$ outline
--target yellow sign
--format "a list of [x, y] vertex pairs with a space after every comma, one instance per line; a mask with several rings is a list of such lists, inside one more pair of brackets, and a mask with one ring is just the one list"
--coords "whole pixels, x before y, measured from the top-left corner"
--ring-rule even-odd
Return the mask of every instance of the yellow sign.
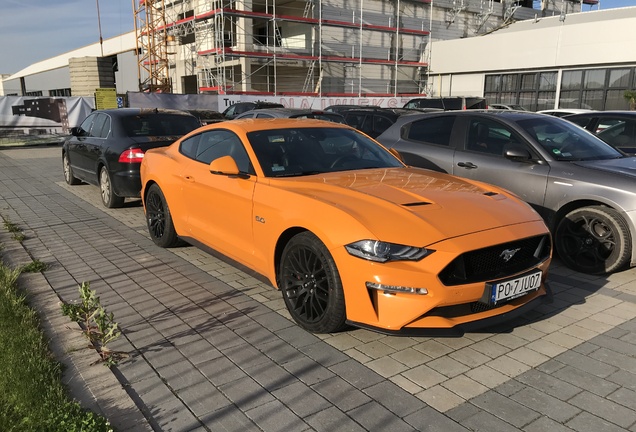
[[116, 89], [112, 88], [99, 88], [95, 90], [95, 97], [96, 109], [107, 109], [118, 108], [117, 99]]

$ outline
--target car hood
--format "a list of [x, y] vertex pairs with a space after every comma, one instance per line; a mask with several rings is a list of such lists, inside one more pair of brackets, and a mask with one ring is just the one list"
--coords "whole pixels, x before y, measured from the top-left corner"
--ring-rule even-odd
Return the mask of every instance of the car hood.
[[606, 172], [619, 173], [636, 179], [636, 157], [626, 157], [624, 158], [604, 160], [584, 161], [574, 162], [575, 165], [589, 169], [592, 169]]
[[541, 221], [541, 217], [525, 203], [499, 188], [427, 170], [415, 168], [389, 168], [341, 172], [279, 180], [283, 188], [321, 201], [342, 210], [361, 223], [379, 238], [401, 238], [408, 231], [408, 242], [416, 241], [420, 244], [429, 245], [441, 240], [491, 229], [533, 221]]

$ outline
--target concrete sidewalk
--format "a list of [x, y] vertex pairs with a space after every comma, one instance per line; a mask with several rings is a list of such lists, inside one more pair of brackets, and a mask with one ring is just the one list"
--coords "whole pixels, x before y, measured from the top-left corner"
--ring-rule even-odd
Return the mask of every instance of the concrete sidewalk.
[[77, 285], [88, 280], [124, 330], [124, 336], [111, 347], [131, 354], [113, 371], [65, 356], [67, 362], [78, 365], [71, 377], [72, 388], [84, 390], [78, 397], [89, 406], [104, 413], [120, 431], [301, 431], [308, 430], [325, 431], [467, 431], [636, 431], [636, 268], [603, 278], [579, 274], [554, 263], [550, 277], [556, 300], [506, 327], [450, 339], [393, 337], [358, 329], [331, 335], [312, 335], [299, 328], [288, 318], [280, 293], [241, 270], [191, 246], [163, 251], [148, 239], [141, 205], [133, 200], [123, 209], [107, 210], [100, 205], [97, 187], [86, 185], [70, 187], [63, 182], [60, 147], [0, 150], [0, 214], [24, 229], [27, 237], [22, 247], [5, 248], [13, 241], [1, 236], [6, 255], [15, 261], [38, 259], [51, 266], [43, 275], [31, 275], [21, 280], [26, 288], [44, 299], [38, 303], [51, 330], [68, 335], [70, 322], [59, 313], [58, 301], [78, 298]]

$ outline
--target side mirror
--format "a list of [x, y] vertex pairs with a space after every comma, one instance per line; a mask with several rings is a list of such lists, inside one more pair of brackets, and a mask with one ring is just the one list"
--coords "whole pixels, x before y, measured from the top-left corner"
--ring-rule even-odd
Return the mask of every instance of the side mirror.
[[213, 160], [210, 164], [209, 167], [211, 173], [217, 175], [222, 175], [232, 177], [248, 178], [249, 176], [243, 173], [241, 173], [235, 161], [231, 156], [227, 155], [228, 156], [223, 156]]
[[81, 136], [81, 133], [82, 129], [78, 126], [71, 128], [71, 133], [72, 135], [77, 137]]
[[532, 160], [532, 156], [530, 152], [525, 148], [517, 145], [513, 145], [507, 148], [506, 148], [504, 152], [504, 156], [508, 159], [519, 161], [527, 161]]

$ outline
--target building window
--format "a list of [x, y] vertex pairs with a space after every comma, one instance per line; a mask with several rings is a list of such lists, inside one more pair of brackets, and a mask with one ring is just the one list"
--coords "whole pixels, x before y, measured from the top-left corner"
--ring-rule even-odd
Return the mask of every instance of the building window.
[[596, 89], [603, 88], [605, 84], [606, 69], [596, 69], [592, 70], [585, 71], [584, 79], [583, 83], [585, 89]]
[[561, 86], [562, 90], [572, 90], [576, 89], [577, 90], [581, 88], [581, 86], [583, 71], [577, 70], [579, 71], [564, 71], [562, 75], [562, 82]]
[[70, 97], [71, 95], [71, 90], [70, 88], [66, 88], [64, 89], [58, 89], [50, 90], [48, 91], [49, 95], [49, 96], [53, 96]]
[[43, 92], [41, 91], [34, 91], [30, 92], [26, 92], [24, 96], [43, 96]]

